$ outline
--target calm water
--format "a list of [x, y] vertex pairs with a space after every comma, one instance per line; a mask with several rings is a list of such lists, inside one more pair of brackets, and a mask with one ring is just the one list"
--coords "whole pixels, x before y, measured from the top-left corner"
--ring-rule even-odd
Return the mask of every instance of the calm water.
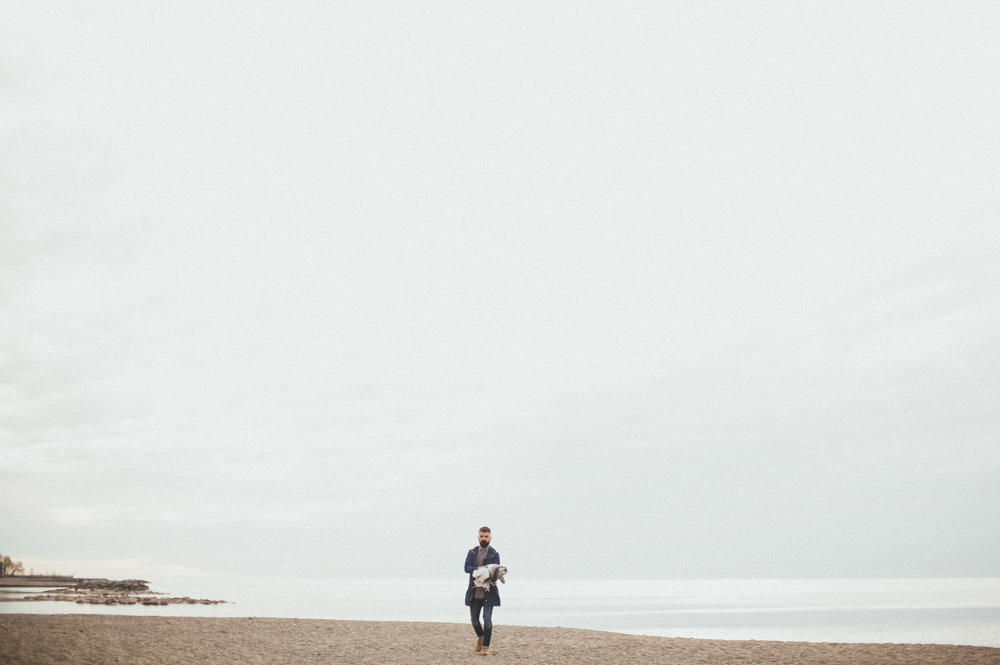
[[[503, 625], [557, 626], [663, 636], [730, 639], [965, 644], [1000, 647], [1000, 578], [939, 579], [785, 580], [589, 580], [570, 583], [550, 580], [519, 580], [510, 576], [502, 590], [503, 606], [493, 615], [500, 632]], [[83, 606], [70, 603], [0, 603], [0, 613], [106, 613], [225, 617], [254, 616], [337, 619], [466, 622], [466, 609], [463, 603], [466, 577], [451, 579], [369, 580], [345, 579], [184, 579], [153, 581], [152, 589], [172, 595], [231, 600], [231, 604], [216, 606], [125, 607]]]

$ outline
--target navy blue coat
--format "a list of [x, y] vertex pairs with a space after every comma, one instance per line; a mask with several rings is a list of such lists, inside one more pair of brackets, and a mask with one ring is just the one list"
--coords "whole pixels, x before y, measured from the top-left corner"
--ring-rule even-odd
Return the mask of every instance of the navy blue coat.
[[[465, 599], [465, 605], [470, 607], [473, 594], [474, 584], [472, 574], [477, 568], [476, 564], [477, 554], [480, 547], [476, 546], [469, 550], [465, 562], [464, 570], [469, 574], [469, 581]], [[484, 605], [491, 606], [500, 606], [501, 604], [498, 585], [493, 584], [490, 589], [485, 591]], [[496, 564], [500, 564], [500, 555], [491, 545], [488, 549], [483, 565]]]

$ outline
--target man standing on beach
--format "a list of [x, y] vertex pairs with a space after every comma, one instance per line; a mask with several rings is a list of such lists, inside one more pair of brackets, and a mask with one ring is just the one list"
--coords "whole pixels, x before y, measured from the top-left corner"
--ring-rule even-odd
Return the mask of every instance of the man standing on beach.
[[[500, 555], [490, 544], [492, 537], [490, 527], [484, 526], [479, 529], [478, 536], [479, 546], [471, 549], [467, 555], [464, 568], [469, 575], [469, 582], [464, 605], [470, 607], [472, 625], [477, 636], [475, 651], [488, 656], [492, 630], [492, 616], [493, 608], [501, 605], [498, 588], [495, 583], [487, 590], [475, 586], [472, 574], [477, 568], [491, 564], [500, 564]], [[480, 623], [480, 613], [482, 613], [482, 623]]]

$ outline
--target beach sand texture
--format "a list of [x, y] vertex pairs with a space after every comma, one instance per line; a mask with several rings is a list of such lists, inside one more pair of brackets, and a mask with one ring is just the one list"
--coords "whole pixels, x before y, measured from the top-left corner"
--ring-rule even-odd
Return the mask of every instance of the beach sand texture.
[[1000, 649], [968, 646], [840, 644], [782, 642], [702, 640], [638, 636], [574, 629], [495, 626], [491, 654], [485, 658], [474, 653], [472, 628], [462, 624], [239, 618], [189, 618], [95, 615], [0, 615], [0, 662], [5, 665], [90, 664], [282, 663], [340, 665], [375, 663], [397, 665], [494, 662], [512, 664], [693, 664], [786, 665], [841, 664], [1000, 665]]

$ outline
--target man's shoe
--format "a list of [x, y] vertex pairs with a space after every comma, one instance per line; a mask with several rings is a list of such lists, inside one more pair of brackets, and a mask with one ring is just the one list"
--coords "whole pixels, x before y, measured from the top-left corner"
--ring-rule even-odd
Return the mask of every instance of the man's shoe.
[[474, 649], [475, 652], [480, 652], [482, 649], [483, 637], [479, 637], [481, 638], [478, 638]]
[[489, 649], [485, 647], [481, 649], [480, 654], [480, 655], [485, 656], [489, 655]]

